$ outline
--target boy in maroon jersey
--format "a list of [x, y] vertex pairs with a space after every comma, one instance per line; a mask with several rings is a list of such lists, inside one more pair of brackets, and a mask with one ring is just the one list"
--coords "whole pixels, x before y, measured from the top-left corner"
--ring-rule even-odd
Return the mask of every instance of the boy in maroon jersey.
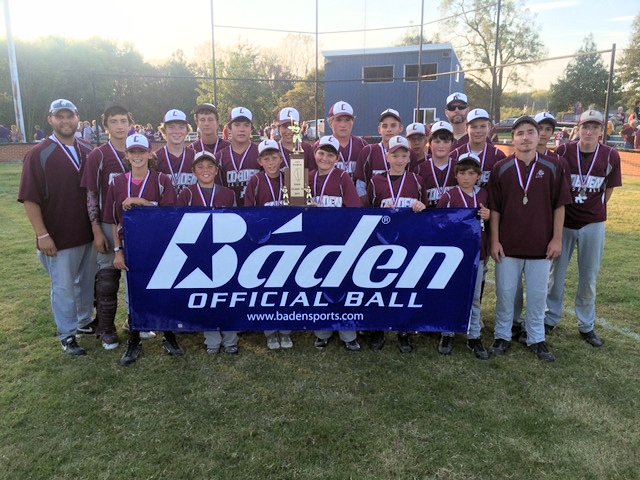
[[218, 152], [217, 157], [224, 174], [225, 184], [236, 193], [236, 205], [244, 205], [244, 198], [245, 190], [251, 177], [259, 171], [257, 146], [251, 142], [252, 126], [252, 112], [245, 107], [236, 107], [231, 110], [228, 126], [230, 132], [231, 144]]
[[[387, 153], [389, 145], [389, 140], [393, 137], [399, 135], [403, 132], [403, 125], [399, 114], [395, 109], [388, 108], [381, 113], [379, 118], [378, 131], [381, 137], [381, 141], [377, 144], [371, 144], [364, 147], [358, 156], [354, 177], [356, 181], [356, 187], [358, 194], [362, 200], [364, 206], [367, 202], [367, 186], [374, 175], [386, 172], [388, 168]], [[412, 154], [411, 159], [415, 162], [416, 158]]]
[[[295, 148], [294, 141], [294, 133], [291, 127], [296, 123], [300, 127], [300, 114], [294, 107], [286, 107], [281, 109], [278, 115], [278, 129], [280, 136], [279, 149], [283, 159], [283, 168], [289, 167], [289, 159]], [[313, 153], [313, 146], [306, 142], [302, 142], [301, 147], [304, 153], [305, 167], [311, 170], [316, 169]]]
[[[340, 145], [339, 154], [339, 158], [336, 167], [347, 172], [353, 180], [356, 167], [357, 159], [361, 150], [367, 145], [366, 141], [359, 137], [352, 135], [355, 118], [354, 111], [351, 105], [343, 101], [337, 101], [330, 109], [328, 116], [328, 122], [333, 134], [333, 137], [337, 139]], [[318, 148], [319, 141], [313, 147]]]
[[[127, 137], [126, 144], [126, 160], [130, 165], [131, 171], [117, 177], [108, 192], [106, 201], [104, 218], [105, 222], [112, 225], [115, 257], [114, 262], [114, 267], [120, 270], [128, 270], [124, 255], [124, 211], [137, 207], [162, 206], [170, 206], [176, 203], [176, 195], [171, 179], [167, 176], [149, 169], [149, 161], [154, 157], [150, 151], [148, 139], [143, 134], [134, 134]], [[130, 330], [126, 351], [120, 361], [121, 366], [126, 366], [136, 362], [142, 352], [140, 332]], [[163, 348], [171, 355], [180, 356], [184, 354], [173, 332], [164, 332]]]
[[405, 136], [409, 142], [413, 156], [416, 160], [409, 164], [409, 171], [414, 171], [419, 165], [425, 161], [429, 153], [428, 140], [431, 133], [423, 123], [412, 123], [407, 126]]
[[106, 109], [102, 116], [102, 123], [109, 136], [108, 142], [95, 149], [88, 155], [82, 178], [81, 186], [87, 189], [87, 209], [92, 225], [94, 244], [97, 254], [98, 271], [95, 280], [95, 299], [97, 319], [95, 334], [101, 339], [103, 348], [110, 350], [118, 347], [119, 341], [115, 325], [115, 319], [117, 308], [117, 295], [121, 272], [113, 267], [114, 258], [112, 230], [111, 225], [104, 222], [104, 205], [109, 187], [117, 176], [127, 172], [128, 168], [124, 160], [125, 143], [129, 129], [134, 123], [131, 113], [122, 106], [115, 105]]
[[[220, 208], [235, 207], [235, 193], [230, 189], [215, 183], [218, 176], [219, 166], [218, 161], [208, 149], [195, 154], [192, 166], [193, 171], [198, 183], [189, 186], [181, 191], [176, 204], [178, 206], [197, 206], [211, 209]], [[226, 354], [238, 354], [238, 331], [206, 331], [204, 333], [206, 350], [208, 354], [217, 354], [222, 346]]]
[[579, 140], [561, 145], [557, 149], [557, 153], [567, 160], [571, 176], [570, 185], [573, 202], [567, 205], [563, 231], [562, 254], [554, 261], [547, 300], [547, 310], [544, 323], [551, 330], [557, 326], [563, 316], [564, 290], [568, 266], [575, 249], [577, 249], [578, 283], [575, 301], [575, 313], [578, 320], [578, 329], [582, 338], [593, 347], [601, 347], [603, 342], [595, 331], [595, 307], [597, 279], [604, 251], [605, 235], [605, 224], [607, 217], [607, 205], [615, 187], [622, 186], [619, 153], [614, 149], [598, 142], [598, 138], [603, 134], [605, 121], [602, 113], [594, 110], [587, 110], [580, 116], [579, 131]]
[[91, 148], [74, 137], [79, 122], [78, 111], [73, 103], [65, 99], [59, 99], [51, 102], [47, 120], [53, 130], [53, 134], [28, 151], [24, 159], [18, 201], [23, 203], [27, 217], [35, 233], [38, 258], [51, 278], [51, 305], [59, 340], [65, 353], [74, 356], [86, 355], [86, 351], [77, 344], [76, 335], [79, 329], [90, 328], [93, 304], [94, 279], [96, 268], [96, 261], [91, 224], [87, 212], [85, 191], [81, 187], [81, 171]]
[[196, 183], [196, 179], [192, 172], [192, 163], [194, 155], [194, 150], [186, 147], [186, 137], [192, 130], [191, 126], [187, 121], [185, 113], [179, 110], [173, 109], [165, 113], [164, 121], [159, 130], [166, 142], [165, 146], [155, 152], [157, 159], [157, 171], [165, 174], [169, 176], [178, 195], [183, 188]]
[[[339, 152], [340, 144], [334, 136], [324, 136], [318, 140], [318, 146], [315, 152], [315, 159], [318, 169], [309, 173], [309, 184], [311, 188], [315, 206], [322, 207], [361, 207], [361, 202], [351, 178], [346, 171], [336, 168]], [[350, 351], [360, 351], [360, 346], [357, 340], [357, 331], [339, 331], [339, 337], [344, 343], [346, 349]], [[314, 346], [319, 349], [326, 348], [333, 333], [333, 331], [314, 331], [315, 337]]]
[[487, 183], [493, 167], [497, 161], [505, 158], [505, 154], [488, 140], [488, 136], [491, 128], [491, 124], [490, 117], [487, 111], [482, 109], [472, 109], [467, 116], [467, 121], [468, 143], [455, 148], [452, 153], [452, 157], [454, 160], [463, 153], [474, 152], [481, 159], [481, 164], [482, 174], [479, 181], [479, 186], [485, 187]]
[[539, 138], [538, 125], [532, 117], [524, 116], [515, 121], [512, 127], [514, 155], [495, 163], [488, 185], [491, 219], [490, 252], [496, 263], [496, 296], [495, 341], [490, 351], [495, 355], [504, 355], [511, 345], [514, 305], [518, 282], [524, 272], [526, 289], [527, 309], [525, 324], [527, 336], [527, 344], [540, 360], [552, 362], [556, 359], [549, 351], [545, 341], [544, 312], [551, 261], [560, 255], [562, 247], [562, 228], [565, 207], [571, 200], [566, 179], [559, 164], [539, 155], [536, 150]]
[[[423, 210], [427, 207], [422, 203], [423, 191], [421, 179], [414, 173], [409, 173], [407, 169], [410, 159], [410, 147], [407, 139], [399, 135], [392, 137], [389, 141], [389, 149], [388, 153], [389, 171], [374, 175], [370, 181], [368, 188], [369, 204], [374, 207], [391, 208], [409, 207], [418, 212]], [[383, 348], [385, 341], [384, 331], [370, 331], [369, 336], [369, 345], [372, 350], [378, 351]], [[398, 332], [398, 347], [402, 353], [410, 353], [413, 349], [408, 332]]]
[[[268, 139], [261, 142], [258, 146], [259, 153], [258, 162], [263, 170], [252, 177], [245, 193], [245, 207], [266, 206], [283, 206], [282, 189], [284, 182], [284, 174], [281, 170], [283, 159], [281, 152], [281, 146], [277, 141]], [[290, 330], [268, 330], [264, 331], [267, 340], [267, 348], [272, 350], [293, 348]]]
[[194, 118], [199, 136], [197, 140], [188, 146], [196, 152], [200, 152], [205, 150], [215, 155], [223, 148], [229, 145], [229, 142], [223, 139], [218, 136], [219, 122], [219, 114], [216, 106], [210, 103], [204, 103], [197, 106], [194, 113]]
[[446, 100], [445, 115], [452, 126], [454, 139], [452, 149], [455, 149], [465, 144], [469, 141], [469, 136], [467, 132], [467, 116], [469, 112], [469, 106], [467, 96], [460, 92], [454, 92], [448, 96]]
[[454, 187], [456, 184], [454, 169], [455, 164], [450, 157], [453, 140], [453, 131], [452, 127], [449, 123], [442, 121], [438, 121], [432, 125], [431, 135], [429, 140], [431, 151], [430, 155], [425, 162], [422, 162], [414, 171], [421, 177], [426, 196], [423, 202], [430, 208], [435, 208], [441, 196], [448, 190]]
[[[480, 160], [475, 153], [464, 153], [458, 157], [455, 167], [455, 177], [458, 185], [444, 193], [437, 203], [437, 208], [477, 208], [479, 219], [482, 227], [480, 253], [480, 263], [477, 273], [474, 294], [467, 335], [467, 346], [478, 359], [485, 360], [489, 358], [489, 354], [483, 345], [481, 339], [481, 330], [482, 326], [481, 315], [481, 291], [483, 275], [483, 269], [482, 264], [486, 261], [487, 243], [485, 224], [490, 218], [490, 211], [486, 206], [488, 202], [488, 195], [485, 189], [476, 185], [481, 173]], [[453, 336], [449, 335], [446, 342], [453, 344]]]

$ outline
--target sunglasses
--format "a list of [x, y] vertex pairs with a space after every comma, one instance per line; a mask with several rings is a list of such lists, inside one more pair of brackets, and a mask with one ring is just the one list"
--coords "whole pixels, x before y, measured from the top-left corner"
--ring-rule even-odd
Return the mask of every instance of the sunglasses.
[[468, 108], [468, 105], [455, 105], [451, 106], [447, 106], [446, 109], [449, 111], [453, 111], [457, 110], [461, 111], [464, 110]]

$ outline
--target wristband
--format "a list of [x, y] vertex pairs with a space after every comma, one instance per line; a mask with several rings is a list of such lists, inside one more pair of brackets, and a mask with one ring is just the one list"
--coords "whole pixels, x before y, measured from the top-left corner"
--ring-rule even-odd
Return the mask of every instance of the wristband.
[[150, 202], [151, 206], [158, 206], [158, 202], [156, 201], [152, 201]]
[[37, 235], [37, 240], [40, 240], [46, 238], [50, 236], [49, 233], [45, 233], [45, 234], [38, 236]]
[[116, 248], [115, 246], [113, 250], [115, 254], [116, 253], [117, 253], [123, 250], [122, 247], [116, 246]]

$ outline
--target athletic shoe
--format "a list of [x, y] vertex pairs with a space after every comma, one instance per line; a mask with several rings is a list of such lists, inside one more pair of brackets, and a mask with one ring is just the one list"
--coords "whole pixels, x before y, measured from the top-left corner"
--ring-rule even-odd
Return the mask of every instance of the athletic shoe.
[[116, 349], [119, 345], [119, 340], [118, 336], [116, 332], [106, 333], [101, 334], [100, 339], [101, 337], [102, 347], [106, 350], [111, 350]]
[[505, 355], [511, 346], [511, 342], [503, 339], [495, 339], [495, 340], [490, 350], [490, 353], [496, 356], [501, 356]]
[[[152, 339], [156, 337], [156, 336], [155, 332], [151, 331], [146, 331], [148, 332], [140, 332], [140, 339], [145, 340]], [[122, 330], [129, 331], [129, 323], [126, 319], [122, 326]]]
[[132, 364], [136, 362], [143, 352], [142, 343], [138, 341], [134, 342], [127, 342], [127, 347], [126, 351], [122, 357], [120, 361], [120, 366], [127, 366]]
[[276, 350], [281, 348], [281, 346], [279, 338], [277, 333], [273, 333], [267, 337], [267, 346], [269, 350]]
[[549, 351], [545, 341], [533, 344], [529, 347], [536, 355], [540, 360], [547, 362], [555, 362], [555, 356]]
[[580, 332], [581, 338], [594, 347], [598, 348], [603, 347], [604, 343], [600, 337], [595, 333], [595, 330], [592, 330], [588, 332]]
[[555, 330], [556, 326], [549, 325], [545, 323], [544, 325], [545, 335], [545, 336], [550, 334]]
[[230, 345], [224, 347], [224, 351], [225, 353], [230, 355], [234, 355], [238, 354], [239, 350], [237, 345]]
[[184, 356], [184, 351], [181, 346], [180, 346], [174, 333], [170, 332], [165, 332], [163, 341], [162, 345], [164, 349], [169, 355], [174, 356]]
[[360, 351], [361, 347], [357, 340], [353, 340], [348, 342], [344, 342], [345, 348], [349, 351], [355, 352]]
[[216, 346], [218, 347], [210, 347], [206, 348], [206, 350], [207, 354], [212, 355], [218, 354], [220, 351], [220, 346]]
[[489, 354], [483, 345], [480, 339], [469, 339], [467, 342], [467, 347], [474, 353], [475, 357], [482, 360], [486, 360], [489, 358]]
[[320, 349], [322, 349], [326, 348], [329, 342], [330, 337], [328, 338], [323, 339], [323, 338], [316, 337], [314, 341], [314, 347]]
[[81, 347], [77, 343], [75, 335], [71, 335], [62, 340], [61, 341], [62, 348], [65, 354], [73, 356], [81, 356], [86, 355], [86, 351]]
[[369, 345], [372, 351], [379, 351], [383, 349], [385, 342], [385, 335], [383, 331], [373, 331], [369, 333]]
[[438, 352], [442, 355], [449, 355], [452, 353], [454, 344], [454, 336], [441, 335], [438, 347]]
[[410, 353], [413, 351], [413, 347], [410, 340], [410, 335], [405, 333], [406, 334], [398, 334], [398, 349], [399, 349], [401, 353]]
[[91, 335], [95, 334], [98, 323], [97, 319], [94, 319], [86, 325], [77, 328], [77, 334], [80, 335]]
[[281, 334], [280, 337], [280, 344], [281, 348], [285, 349], [289, 349], [293, 348], [293, 342], [289, 334]]

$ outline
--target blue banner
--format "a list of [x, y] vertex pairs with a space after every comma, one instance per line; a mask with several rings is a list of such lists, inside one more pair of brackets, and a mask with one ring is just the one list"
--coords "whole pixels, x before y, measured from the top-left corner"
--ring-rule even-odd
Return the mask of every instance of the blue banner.
[[430, 210], [417, 214], [408, 209], [289, 208], [236, 208], [213, 210], [190, 208], [136, 208], [125, 214], [125, 249], [132, 328], [140, 330], [191, 332], [218, 330], [260, 331], [265, 330], [374, 330], [467, 332], [477, 270], [479, 266], [480, 226], [476, 211], [471, 209]]

